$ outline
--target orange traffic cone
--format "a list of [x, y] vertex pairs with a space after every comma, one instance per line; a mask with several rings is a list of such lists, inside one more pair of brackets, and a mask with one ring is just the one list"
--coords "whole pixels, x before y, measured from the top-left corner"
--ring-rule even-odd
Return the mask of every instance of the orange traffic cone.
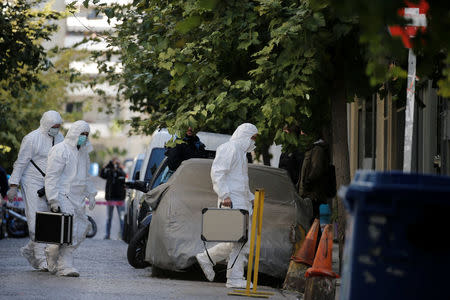
[[319, 219], [315, 219], [301, 247], [294, 256], [291, 257], [292, 260], [298, 263], [302, 263], [312, 267], [313, 264], [314, 257], [317, 241], [318, 233], [320, 226]]
[[339, 275], [332, 271], [332, 261], [333, 241], [332, 226], [333, 225], [329, 224], [325, 226], [314, 261], [313, 266], [306, 271], [305, 277], [322, 276], [326, 276], [334, 278], [339, 278]]

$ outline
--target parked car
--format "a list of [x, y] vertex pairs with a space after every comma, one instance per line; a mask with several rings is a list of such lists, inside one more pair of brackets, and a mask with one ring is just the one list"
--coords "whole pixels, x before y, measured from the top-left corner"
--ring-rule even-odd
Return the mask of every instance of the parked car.
[[[130, 218], [131, 214], [128, 214], [128, 212], [132, 206], [132, 201], [135, 197], [136, 190], [132, 189], [127, 189], [126, 196], [124, 204], [124, 227], [122, 233], [122, 239], [128, 243], [132, 236], [133, 232], [132, 225], [134, 221]], [[145, 155], [143, 152], [135, 157], [129, 170], [128, 176], [125, 182], [131, 182], [139, 179], [139, 174]]]
[[140, 202], [144, 191], [146, 190], [145, 186], [151, 181], [154, 172], [164, 157], [165, 149], [165, 143], [171, 139], [172, 137], [166, 129], [155, 130], [149, 144], [146, 149], [139, 169], [135, 172], [130, 181], [126, 182], [128, 196], [126, 200], [126, 208], [124, 216], [124, 233], [123, 240], [127, 242], [134, 236], [138, 229], [138, 224], [137, 220]]
[[124, 168], [123, 168], [126, 174], [126, 178], [129, 180], [131, 178], [132, 174], [131, 175], [132, 171], [133, 171], [135, 158], [128, 158], [124, 160], [123, 163]]
[[[149, 228], [152, 218], [152, 210], [144, 200], [140, 206], [137, 218], [137, 228], [136, 233], [132, 236], [128, 242], [129, 244], [127, 250], [127, 259], [130, 265], [138, 269], [150, 266], [150, 264], [145, 261], [145, 253], [148, 237]], [[148, 187], [150, 190], [168, 181], [172, 174], [168, 166], [168, 158], [165, 157], [156, 171]]]
[[[210, 172], [212, 159], [191, 159], [183, 162], [174, 174], [165, 182], [151, 190], [143, 197], [145, 201], [153, 211], [145, 254], [145, 261], [160, 269], [175, 271], [182, 271], [196, 263], [195, 255], [204, 250], [204, 245], [201, 239], [201, 219], [202, 209], [208, 207], [217, 207], [217, 196], [212, 187]], [[251, 190], [258, 188], [264, 188], [265, 194], [260, 265], [260, 272], [280, 279], [285, 276], [293, 249], [293, 244], [290, 238], [291, 228], [299, 228], [303, 234], [298, 235], [304, 238], [304, 232], [308, 231], [312, 215], [312, 205], [309, 200], [301, 199], [297, 193], [286, 171], [281, 169], [261, 165], [249, 164], [249, 182]], [[215, 244], [208, 243], [208, 248]]]
[[[132, 238], [137, 232], [138, 228], [138, 217], [143, 194], [152, 188], [150, 185], [156, 171], [165, 157], [165, 143], [173, 137], [166, 129], [161, 129], [154, 132], [154, 133], [145, 154], [139, 174], [139, 179], [126, 183], [127, 189], [133, 189], [134, 191], [130, 193], [130, 198], [128, 202], [128, 208], [126, 212], [126, 219], [128, 222], [128, 240]], [[205, 145], [205, 150], [213, 154], [217, 148], [217, 147], [226, 142], [230, 139], [230, 135], [206, 132], [198, 132], [197, 135]]]

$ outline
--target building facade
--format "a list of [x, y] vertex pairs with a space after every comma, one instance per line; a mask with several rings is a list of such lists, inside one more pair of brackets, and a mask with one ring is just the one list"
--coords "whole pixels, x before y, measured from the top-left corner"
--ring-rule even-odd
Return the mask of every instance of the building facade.
[[[87, 82], [71, 84], [67, 87], [68, 100], [62, 108], [62, 112], [76, 115], [88, 122], [95, 137], [91, 140], [96, 151], [104, 151], [115, 148], [128, 151], [126, 157], [131, 158], [144, 151], [151, 137], [141, 136], [128, 136], [130, 127], [126, 125], [120, 125], [120, 121], [128, 120], [139, 115], [130, 111], [128, 102], [114, 102], [118, 94], [118, 88], [105, 83], [90, 87], [86, 84], [91, 80], [101, 76], [96, 64], [87, 58], [81, 60], [77, 59], [70, 62], [70, 68], [79, 72]], [[72, 48], [76, 51], [86, 52], [107, 50], [107, 42], [102, 38], [103, 33], [112, 31], [116, 23], [112, 21], [108, 23], [107, 17], [103, 15], [93, 6], [85, 8], [82, 0], [78, 0], [76, 6], [78, 10], [75, 14], [71, 15], [64, 19], [59, 21], [59, 31], [53, 36], [52, 40], [44, 45], [46, 48], [59, 47]], [[72, 0], [55, 0], [53, 4], [53, 9], [62, 11]], [[112, 57], [111, 66], [115, 68], [116, 72], [121, 72], [120, 57]], [[126, 4], [131, 0], [103, 0], [102, 3], [115, 3]], [[87, 38], [92, 37], [94, 34], [98, 39], [97, 43], [91, 41], [75, 46]], [[105, 92], [101, 97], [94, 91], [99, 89]], [[67, 126], [71, 124], [66, 121]]]
[[[406, 98], [406, 97], [394, 97], [389, 90], [375, 95], [368, 99], [356, 99], [353, 103], [348, 104], [350, 167], [352, 177], [357, 169], [390, 170], [403, 170], [403, 162]], [[416, 93], [415, 102], [414, 127], [412, 161], [412, 171], [420, 173], [450, 175], [450, 103], [449, 99], [438, 96], [431, 79]]]

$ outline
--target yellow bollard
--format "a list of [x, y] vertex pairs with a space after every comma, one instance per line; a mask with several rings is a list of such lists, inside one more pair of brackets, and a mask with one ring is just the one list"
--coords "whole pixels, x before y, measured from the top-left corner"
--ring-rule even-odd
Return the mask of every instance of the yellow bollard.
[[[252, 221], [249, 255], [247, 273], [247, 284], [245, 290], [235, 290], [227, 295], [243, 296], [259, 298], [269, 298], [270, 295], [274, 295], [274, 293], [268, 292], [258, 292], [257, 287], [259, 264], [261, 242], [262, 224], [263, 219], [264, 199], [264, 189], [257, 189], [255, 193], [255, 200]], [[253, 288], [250, 292], [250, 286], [252, 274], [252, 270], [254, 271], [253, 278]], [[255, 233], [256, 235], [256, 250], [255, 247]], [[253, 269], [253, 258], [254, 260], [254, 270]]]

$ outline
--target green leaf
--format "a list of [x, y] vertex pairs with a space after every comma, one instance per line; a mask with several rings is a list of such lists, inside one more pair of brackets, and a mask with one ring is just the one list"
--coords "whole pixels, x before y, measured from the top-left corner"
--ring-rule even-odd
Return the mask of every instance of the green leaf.
[[170, 62], [160, 62], [158, 63], [158, 67], [168, 70], [172, 70], [171, 69], [173, 65], [173, 63], [169, 61]]
[[219, 104], [221, 104], [227, 95], [227, 92], [222, 92], [216, 97], [215, 101]]
[[199, 26], [202, 20], [200, 16], [191, 16], [177, 23], [177, 24], [175, 28], [177, 31], [183, 34], [185, 34], [187, 33], [193, 29]]
[[304, 56], [306, 58], [310, 58], [314, 56], [316, 52], [316, 50], [311, 48], [309, 48], [309, 49], [305, 51]]
[[184, 74], [184, 73], [186, 69], [186, 68], [185, 64], [179, 63], [175, 63], [175, 65], [174, 69], [176, 73], [176, 74], [180, 75]]
[[206, 110], [212, 113], [213, 113], [216, 107], [214, 104], [210, 103], [206, 105]]
[[252, 81], [248, 80], [247, 81], [241, 80], [239, 80], [232, 86], [238, 89], [242, 89], [241, 90], [246, 92], [250, 90], [252, 85]]
[[313, 18], [317, 21], [317, 24], [321, 27], [325, 26], [326, 24], [325, 19], [322, 13], [317, 12], [313, 14]]
[[114, 18], [114, 9], [112, 8], [108, 8], [110, 7], [106, 8], [103, 10], [105, 14], [109, 19]]
[[199, 0], [198, 2], [198, 6], [201, 8], [208, 10], [211, 10], [215, 8], [217, 4], [218, 0]]

